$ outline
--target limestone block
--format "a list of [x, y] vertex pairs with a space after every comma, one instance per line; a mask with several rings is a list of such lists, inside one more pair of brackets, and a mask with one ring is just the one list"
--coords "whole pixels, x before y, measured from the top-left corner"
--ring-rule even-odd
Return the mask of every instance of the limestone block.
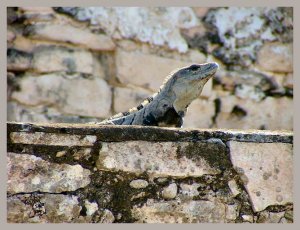
[[210, 128], [212, 125], [212, 119], [215, 114], [215, 106], [213, 101], [206, 100], [202, 99], [197, 99], [192, 102], [188, 108], [188, 110], [186, 116], [185, 115], [184, 120], [183, 127], [186, 128]]
[[117, 76], [120, 81], [124, 84], [131, 84], [139, 86], [145, 88], [149, 89], [155, 92], [158, 91], [164, 80], [173, 70], [187, 66], [191, 64], [190, 62], [185, 62], [173, 59], [160, 57], [158, 56], [139, 53], [125, 52], [121, 50], [118, 50], [116, 60], [117, 72]]
[[60, 46], [48, 46], [40, 46], [35, 49], [33, 58], [32, 63], [32, 68], [36, 71], [40, 73], [45, 73], [61, 71], [65, 71], [69, 73], [74, 73], [76, 72], [88, 74], [93, 74], [93, 58], [91, 53], [85, 50], [79, 49], [75, 50]]
[[95, 34], [84, 28], [77, 28], [68, 24], [37, 24], [26, 27], [27, 33], [31, 38], [38, 39], [44, 39], [52, 41], [66, 42], [71, 43], [76, 45], [80, 45], [96, 51], [110, 51], [114, 50], [115, 46], [111, 38], [105, 35], [101, 34]]
[[234, 167], [239, 168], [240, 170], [247, 179], [245, 186], [250, 197], [255, 212], [261, 211], [271, 205], [283, 205], [293, 202], [293, 148], [291, 144], [283, 143], [250, 143], [231, 141], [229, 142], [230, 148], [230, 153], [232, 161]]
[[128, 111], [130, 109], [137, 106], [142, 103], [145, 99], [153, 94], [149, 91], [141, 88], [127, 88], [115, 87], [114, 90], [114, 110], [116, 113]]
[[259, 102], [256, 102], [252, 100], [247, 100], [239, 99], [231, 95], [219, 98], [221, 99], [221, 108], [216, 120], [217, 127], [221, 128], [236, 129], [259, 129], [282, 130], [293, 130], [293, 99], [286, 97], [275, 98], [273, 97], [267, 97], [263, 100]]
[[11, 194], [20, 193], [27, 193], [39, 191], [42, 192], [54, 193], [58, 193], [68, 191], [74, 191], [80, 188], [87, 186], [90, 182], [90, 170], [84, 169], [79, 165], [74, 165], [60, 164], [50, 163], [38, 157], [32, 155], [8, 153], [8, 160], [7, 165], [8, 175], [7, 188], [7, 192]]
[[[222, 154], [223, 149], [220, 149], [218, 153], [216, 149], [204, 150], [207, 145], [203, 144], [202, 149], [205, 153], [198, 149], [199, 153], [193, 152], [193, 150], [189, 150], [189, 144], [185, 142], [178, 143], [166, 142], [162, 143], [158, 142], [132, 141], [126, 142], [106, 142], [102, 143], [102, 148], [99, 153], [99, 158], [97, 162], [97, 167], [99, 170], [118, 171], [130, 172], [132, 173], [139, 174], [146, 172], [150, 174], [154, 177], [161, 177], [168, 176], [177, 177], [200, 176], [206, 174], [215, 174], [219, 172], [218, 167], [213, 166], [209, 160], [205, 159], [205, 156], [201, 156], [201, 153], [205, 155], [208, 151], [214, 154]], [[195, 158], [193, 160], [193, 154], [195, 154]], [[180, 145], [180, 150], [178, 149]]]
[[190, 201], [179, 203], [179, 205], [177, 201], [170, 201], [158, 202], [150, 199], [141, 207], [134, 206], [132, 210], [133, 216], [138, 219], [137, 223], [216, 223], [214, 222], [220, 223], [225, 222], [225, 205], [215, 200], [213, 201], [203, 201], [205, 200]]
[[283, 72], [288, 73], [293, 72], [293, 47], [291, 43], [289, 44], [285, 44], [277, 42], [273, 42], [275, 43], [265, 43], [259, 51], [257, 57], [257, 63], [260, 68], [266, 71], [277, 72]]
[[21, 79], [20, 84], [20, 91], [14, 91], [11, 98], [25, 105], [36, 106], [42, 104], [57, 108], [61, 113], [86, 116], [107, 117], [110, 115], [111, 99], [111, 91], [109, 86], [104, 80], [97, 78], [88, 79], [78, 76], [67, 78], [59, 74], [49, 74], [45, 75], [42, 75], [38, 77], [32, 76], [27, 76]]
[[45, 144], [49, 145], [66, 146], [92, 146], [96, 140], [96, 136], [90, 135], [83, 136], [79, 135], [60, 134], [50, 133], [36, 132], [32, 133], [20, 132], [11, 132], [10, 136], [12, 143], [21, 143], [26, 144], [41, 145]]

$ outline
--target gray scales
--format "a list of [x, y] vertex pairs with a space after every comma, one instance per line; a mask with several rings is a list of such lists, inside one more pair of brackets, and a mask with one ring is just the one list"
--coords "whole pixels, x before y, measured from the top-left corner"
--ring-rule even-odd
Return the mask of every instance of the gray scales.
[[218, 64], [214, 62], [209, 63], [199, 64], [194, 64], [174, 71], [167, 77], [157, 93], [156, 93], [142, 102], [139, 106], [131, 109], [127, 112], [116, 114], [115, 116], [96, 124], [113, 125], [138, 125], [149, 126], [172, 127], [181, 127], [183, 123], [183, 119], [191, 102], [197, 98], [201, 93], [204, 86], [209, 79], [214, 76], [218, 68]]

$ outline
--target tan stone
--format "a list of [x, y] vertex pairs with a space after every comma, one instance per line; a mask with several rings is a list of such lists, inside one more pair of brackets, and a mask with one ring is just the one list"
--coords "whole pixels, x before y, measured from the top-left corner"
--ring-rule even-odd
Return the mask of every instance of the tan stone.
[[90, 171], [81, 167], [80, 165], [72, 165], [51, 163], [33, 155], [8, 153], [7, 169], [8, 171], [7, 191], [9, 194], [22, 193], [30, 193], [38, 191], [41, 192], [57, 193], [69, 191], [74, 191], [80, 188], [87, 186], [90, 182]]
[[159, 202], [150, 199], [141, 207], [134, 206], [132, 210], [132, 214], [134, 218], [138, 219], [136, 223], [220, 223], [225, 222], [225, 205], [221, 203], [216, 200], [210, 201], [198, 200], [200, 201], [190, 201], [179, 203], [176, 201], [171, 201]]
[[93, 58], [91, 53], [85, 50], [78, 49], [74, 50], [63, 47], [53, 46], [40, 46], [35, 50], [33, 59], [32, 64], [32, 68], [36, 71], [40, 73], [46, 73], [60, 71], [64, 71], [72, 73], [79, 72], [79, 73], [92, 74], [93, 72]]
[[291, 43], [287, 44], [285, 44], [277, 42], [272, 42], [274, 43], [267, 43], [262, 46], [257, 55], [257, 63], [260, 68], [267, 71], [276, 72], [293, 72], [293, 47]]
[[117, 74], [118, 79], [124, 84], [131, 84], [146, 88], [156, 92], [162, 84], [165, 78], [174, 70], [192, 64], [189, 62], [185, 62], [168, 58], [165, 58], [153, 55], [149, 55], [136, 52], [135, 53], [129, 52], [125, 52], [119, 49], [118, 49], [116, 58]]
[[210, 9], [210, 7], [193, 7], [193, 10], [197, 16], [197, 17], [202, 18], [205, 16]]
[[96, 140], [96, 136], [92, 135], [80, 136], [82, 135], [73, 135], [57, 133], [52, 133], [36, 132], [32, 133], [20, 132], [12, 132], [11, 131], [10, 136], [12, 143], [17, 143], [30, 144], [37, 145], [41, 144], [64, 146], [93, 146], [93, 145]]
[[33, 76], [27, 76], [21, 79], [20, 84], [20, 91], [14, 91], [11, 98], [23, 104], [34, 106], [43, 104], [49, 107], [54, 107], [62, 113], [86, 116], [105, 117], [103, 118], [110, 116], [111, 98], [111, 91], [109, 86], [104, 80], [97, 78], [88, 79], [77, 76], [72, 76], [68, 79], [62, 76], [63, 75], [50, 74], [37, 77]]
[[149, 91], [141, 88], [125, 88], [115, 87], [114, 90], [114, 111], [118, 113], [119, 112], [123, 112], [127, 111], [131, 108], [136, 107], [144, 101], [144, 99], [145, 99], [153, 94]]
[[255, 212], [261, 211], [271, 205], [284, 205], [287, 203], [293, 203], [293, 149], [292, 144], [282, 143], [250, 143], [230, 141], [230, 153], [232, 162], [234, 167], [242, 168], [245, 177], [247, 178], [247, 183], [245, 183], [245, 187], [249, 195]]
[[139, 179], [131, 181], [129, 185], [130, 185], [130, 187], [137, 189], [146, 188], [148, 186], [148, 182], [146, 180]]
[[283, 84], [283, 86], [289, 88], [289, 89], [293, 89], [293, 83], [294, 85], [293, 80], [293, 74], [288, 74], [285, 78]]
[[173, 183], [169, 185], [162, 190], [162, 197], [165, 199], [174, 199], [176, 197], [178, 188], [177, 189], [177, 185], [174, 183]]
[[70, 25], [58, 24], [39, 24], [31, 26], [30, 31], [30, 36], [35, 39], [44, 39], [52, 41], [67, 42], [83, 46], [96, 51], [110, 51], [114, 50], [115, 46], [113, 42], [108, 36], [101, 34], [95, 34], [86, 29], [78, 28], [74, 27]]
[[213, 101], [210, 101], [202, 99], [195, 99], [188, 108], [188, 110], [186, 116], [185, 115], [184, 120], [183, 127], [186, 128], [210, 128], [212, 125], [212, 119], [215, 114], [215, 106]]
[[25, 52], [15, 49], [9, 49], [7, 53], [7, 70], [10, 71], [25, 71], [31, 68], [32, 56], [30, 53]]
[[161, 142], [131, 141], [126, 142], [106, 142], [102, 143], [102, 148], [99, 153], [99, 158], [97, 162], [97, 168], [100, 170], [117, 171], [121, 170], [121, 171], [139, 174], [146, 172], [154, 177], [165, 177], [163, 176], [182, 177], [194, 176], [198, 177], [205, 174], [215, 174], [219, 172], [218, 169], [210, 167], [208, 163], [202, 158], [198, 158], [197, 160], [190, 159], [184, 156], [179, 160], [177, 154], [179, 145], [182, 149], [189, 144], [185, 142], [178, 143], [168, 142], [159, 143]]
[[[231, 95], [227, 96], [221, 97], [221, 108], [220, 112], [217, 117], [216, 122], [216, 127], [220, 128], [235, 129], [260, 129], [281, 130], [279, 129], [288, 130], [293, 130], [293, 99], [287, 97], [275, 98], [271, 97], [267, 97], [263, 100], [259, 102], [256, 102], [252, 100], [247, 100], [239, 99]], [[234, 112], [234, 107], [237, 107], [243, 110], [245, 112]]]

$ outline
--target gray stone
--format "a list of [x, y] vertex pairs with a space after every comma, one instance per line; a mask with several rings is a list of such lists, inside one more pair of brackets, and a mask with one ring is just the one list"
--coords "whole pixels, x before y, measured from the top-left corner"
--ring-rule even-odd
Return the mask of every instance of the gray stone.
[[200, 187], [200, 184], [196, 183], [190, 184], [181, 183], [180, 185], [181, 193], [184, 197], [192, 198], [199, 195], [199, 193], [197, 189]]
[[130, 185], [130, 187], [137, 189], [146, 188], [148, 186], [148, 182], [144, 180], [140, 179], [135, 180], [131, 181], [129, 185]]
[[134, 218], [138, 219], [136, 223], [220, 223], [225, 222], [225, 205], [221, 203], [216, 200], [212, 201], [189, 201], [178, 204], [178, 201], [173, 201], [157, 202], [148, 198], [148, 201], [141, 207], [134, 206], [132, 210], [132, 214]]
[[244, 176], [247, 178], [247, 183], [245, 183], [245, 187], [249, 195], [255, 212], [261, 211], [271, 205], [283, 205], [293, 202], [293, 181], [289, 178], [293, 178], [293, 148], [291, 144], [281, 143], [247, 143], [231, 141], [229, 143], [232, 162], [234, 167], [242, 168]]
[[113, 214], [110, 210], [106, 209], [105, 209], [102, 214], [102, 216], [100, 220], [100, 223], [107, 223], [105, 224], [109, 223], [113, 223], [115, 220], [115, 218]]
[[230, 180], [229, 182], [228, 180], [228, 185], [231, 191], [231, 193], [232, 193], [234, 197], [241, 193], [241, 192], [235, 180]]
[[174, 199], [176, 197], [177, 193], [177, 189], [178, 189], [176, 184], [174, 183], [173, 183], [169, 185], [162, 190], [162, 197], [165, 199]]
[[92, 216], [98, 209], [98, 204], [95, 202], [90, 202], [87, 200], [86, 199], [84, 205], [87, 210], [86, 213], [88, 216]]
[[42, 192], [57, 193], [69, 191], [74, 191], [80, 188], [87, 186], [90, 182], [90, 171], [81, 167], [80, 165], [72, 165], [51, 163], [41, 159], [41, 158], [32, 155], [22, 154], [8, 153], [7, 169], [8, 171], [7, 191], [9, 194], [24, 193], [34, 192], [38, 191]]
[[32, 68], [36, 71], [40, 73], [47, 73], [63, 71], [70, 73], [75, 73], [75, 72], [87, 74], [93, 74], [93, 61], [92, 54], [85, 50], [77, 48], [78, 49], [72, 49], [60, 46], [41, 46], [34, 50], [34, 53], [32, 63]]
[[7, 203], [8, 212], [7, 221], [10, 223], [69, 223], [73, 222], [79, 216], [81, 208], [79, 204], [77, 196], [73, 196], [58, 194], [40, 194], [38, 195], [20, 195], [8, 198]]
[[199, 153], [200, 157], [190, 158], [183, 156], [182, 157], [178, 156], [178, 145], [184, 151], [185, 147], [189, 146], [189, 143], [185, 142], [176, 143], [170, 142], [157, 142], [135, 141], [130, 141], [126, 142], [103, 142], [102, 147], [99, 153], [99, 158], [97, 162], [97, 167], [99, 170], [120, 171], [129, 172], [139, 174], [146, 172], [150, 174], [154, 177], [166, 177], [170, 176], [175, 177], [183, 177], [194, 176], [198, 177], [205, 174], [215, 174], [219, 172], [219, 169], [211, 166], [205, 159], [200, 156], [201, 152]]
[[31, 53], [28, 53], [20, 50], [14, 49], [8, 49], [7, 54], [7, 70], [10, 71], [25, 71], [31, 68], [32, 66], [32, 59], [33, 57]]
[[92, 146], [96, 140], [96, 136], [91, 135], [87, 135], [84, 137], [80, 135], [76, 135], [60, 134], [51, 133], [37, 132], [33, 133], [19, 132], [11, 132], [10, 136], [12, 143], [16, 143], [29, 144], [37, 145], [41, 144], [62, 146]]

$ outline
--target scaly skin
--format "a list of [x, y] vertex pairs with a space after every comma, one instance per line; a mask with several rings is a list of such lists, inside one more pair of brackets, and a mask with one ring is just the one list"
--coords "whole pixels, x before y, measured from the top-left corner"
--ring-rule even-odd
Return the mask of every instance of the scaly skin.
[[168, 127], [181, 127], [183, 123], [183, 118], [186, 113], [188, 107], [192, 101], [199, 97], [205, 84], [216, 72], [218, 68], [218, 64], [213, 62], [212, 63], [196, 64], [176, 70], [170, 74], [160, 88], [159, 92], [148, 98], [139, 106], [130, 110], [127, 112], [118, 114], [97, 124], [131, 125], [155, 126]]

